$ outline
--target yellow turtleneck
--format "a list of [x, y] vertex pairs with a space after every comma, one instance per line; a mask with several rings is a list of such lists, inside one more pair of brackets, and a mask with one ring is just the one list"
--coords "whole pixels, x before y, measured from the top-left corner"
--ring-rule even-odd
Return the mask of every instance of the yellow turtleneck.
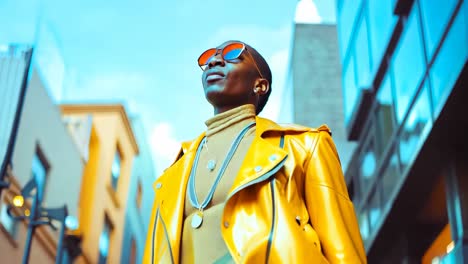
[[[212, 200], [203, 212], [203, 221], [202, 226], [197, 229], [192, 228], [191, 223], [192, 216], [197, 211], [190, 202], [187, 195], [186, 196], [181, 247], [181, 259], [180, 263], [234, 263], [230, 255], [221, 235], [221, 219], [225, 200], [255, 135], [255, 127], [252, 127], [244, 136], [226, 169], [213, 196]], [[250, 123], [255, 122], [255, 107], [252, 105], [244, 105], [217, 115], [205, 122], [207, 126], [206, 136], [207, 138], [207, 147], [203, 147], [201, 151], [197, 168], [191, 168], [196, 170], [194, 175], [195, 179], [195, 187], [198, 200], [200, 204], [204, 201], [213, 185], [214, 181], [232, 143], [232, 142], [242, 129]], [[216, 160], [216, 166], [212, 172], [207, 168], [207, 164], [210, 159]]]

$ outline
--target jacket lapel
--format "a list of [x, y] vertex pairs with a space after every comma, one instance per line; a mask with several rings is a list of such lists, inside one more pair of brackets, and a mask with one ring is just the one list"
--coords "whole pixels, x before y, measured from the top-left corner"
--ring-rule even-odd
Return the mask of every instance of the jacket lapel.
[[[228, 194], [228, 199], [241, 190], [251, 185], [265, 180], [269, 178], [269, 172], [281, 165], [288, 155], [284, 150], [262, 138], [255, 138], [246, 155], [240, 169]], [[278, 140], [278, 146], [279, 144], [279, 136], [277, 142]]]
[[[281, 126], [269, 120], [256, 116], [256, 135], [245, 157], [240, 169], [230, 190], [228, 196], [228, 200], [239, 191], [253, 184], [266, 180], [282, 167], [287, 157], [287, 152], [279, 146], [281, 134], [287, 131], [303, 132], [312, 130], [309, 128], [295, 125], [291, 126]], [[268, 135], [267, 133], [272, 133]]]
[[198, 145], [204, 135], [203, 133], [194, 141], [183, 143], [180, 154], [183, 154], [175, 163], [164, 172], [154, 184], [156, 192], [156, 200], [159, 205], [161, 218], [164, 222], [175, 263], [178, 263], [179, 259], [180, 240], [182, 230], [181, 230], [183, 218], [186, 188], [188, 180], [192, 167]]

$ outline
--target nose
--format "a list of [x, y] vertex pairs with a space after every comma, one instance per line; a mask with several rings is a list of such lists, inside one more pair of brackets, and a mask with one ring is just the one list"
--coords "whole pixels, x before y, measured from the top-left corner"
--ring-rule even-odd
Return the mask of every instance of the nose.
[[208, 68], [211, 68], [215, 66], [224, 66], [225, 64], [225, 62], [223, 58], [222, 57], [221, 52], [217, 52], [210, 60], [208, 64]]

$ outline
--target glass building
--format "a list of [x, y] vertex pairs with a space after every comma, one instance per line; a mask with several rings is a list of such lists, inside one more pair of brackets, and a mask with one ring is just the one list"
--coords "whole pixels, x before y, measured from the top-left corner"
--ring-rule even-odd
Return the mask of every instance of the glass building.
[[345, 173], [349, 180], [348, 187], [356, 208], [363, 238], [370, 263], [466, 263], [468, 259], [468, 206], [468, 65], [468, 1], [456, 0], [439, 1], [433, 0], [337, 0], [337, 21], [342, 70], [345, 123], [348, 139], [358, 142], [358, 146]]

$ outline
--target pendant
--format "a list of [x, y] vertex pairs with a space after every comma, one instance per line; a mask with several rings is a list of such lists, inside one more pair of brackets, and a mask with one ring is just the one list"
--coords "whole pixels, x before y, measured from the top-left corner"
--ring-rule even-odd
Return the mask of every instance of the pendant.
[[203, 212], [199, 211], [192, 216], [191, 224], [192, 228], [197, 229], [202, 225], [203, 219]]
[[216, 165], [216, 161], [212, 159], [210, 159], [207, 164], [207, 169], [210, 169], [208, 170], [213, 171], [215, 169]]

